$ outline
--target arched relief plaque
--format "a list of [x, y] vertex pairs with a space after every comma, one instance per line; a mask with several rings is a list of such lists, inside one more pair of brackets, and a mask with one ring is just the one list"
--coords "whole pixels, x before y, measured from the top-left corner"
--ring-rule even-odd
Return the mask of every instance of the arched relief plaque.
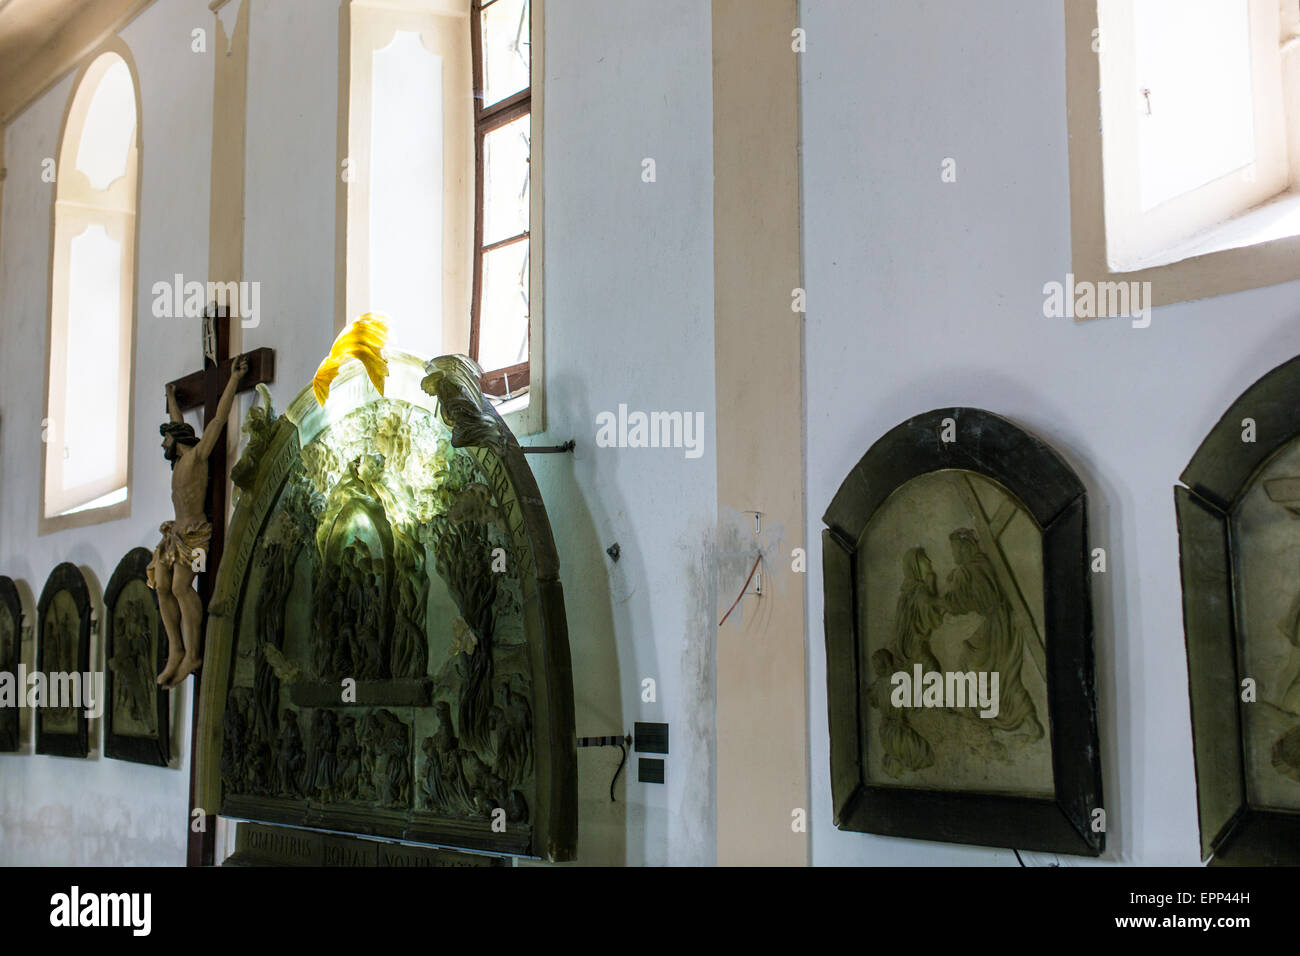
[[37, 606], [36, 669], [43, 678], [47, 699], [36, 711], [36, 753], [85, 758], [89, 753], [86, 679], [90, 677], [91, 598], [89, 589], [80, 570], [74, 564], [62, 563], [55, 567], [46, 581]]
[[838, 828], [902, 837], [1090, 855], [1105, 848], [1097, 732], [1084, 488], [1069, 466], [1044, 443], [996, 415], [973, 408], [949, 408], [922, 414], [891, 430], [871, 447], [844, 481], [824, 516], [823, 558], [833, 815]]
[[10, 674], [15, 700], [0, 705], [0, 752], [11, 753], [20, 751], [24, 739], [22, 714], [23, 710], [17, 706], [17, 695], [23, 695], [25, 700], [26, 687], [18, 682], [19, 666], [22, 659], [23, 618], [24, 614], [21, 597], [15, 582], [9, 577], [0, 577], [0, 674]]
[[519, 445], [456, 358], [437, 359], [427, 371], [416, 357], [387, 348], [388, 374], [381, 397], [356, 360], [344, 364], [322, 407], [308, 387], [280, 418], [258, 407], [246, 423], [250, 448], [231, 475], [241, 490], [209, 613], [198, 750], [200, 799], [230, 818], [554, 860], [571, 859], [576, 848], [576, 755], [571, 671], [558, 563], [544, 505]]
[[1201, 851], [1215, 865], [1300, 864], [1300, 357], [1269, 372], [1238, 398], [1202, 442], [1175, 486]]
[[158, 606], [156, 592], [148, 585], [146, 571], [153, 554], [145, 548], [135, 548], [123, 557], [114, 571], [104, 595], [105, 617], [105, 757], [166, 767], [170, 757], [169, 693], [156, 684], [156, 676], [164, 670], [167, 654], [167, 639]]

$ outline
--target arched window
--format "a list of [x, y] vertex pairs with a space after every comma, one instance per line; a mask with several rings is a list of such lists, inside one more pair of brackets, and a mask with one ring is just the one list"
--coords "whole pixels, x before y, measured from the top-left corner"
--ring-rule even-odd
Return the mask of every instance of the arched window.
[[47, 408], [42, 437], [45, 444], [42, 531], [119, 517], [129, 513], [129, 448], [140, 138], [138, 84], [126, 47], [117, 42], [91, 58], [75, 82], [56, 158], [53, 210]]

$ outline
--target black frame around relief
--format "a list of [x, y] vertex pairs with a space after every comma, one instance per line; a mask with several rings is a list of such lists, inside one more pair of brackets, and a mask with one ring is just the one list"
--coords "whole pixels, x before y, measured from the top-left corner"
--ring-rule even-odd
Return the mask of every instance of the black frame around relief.
[[[18, 666], [22, 659], [23, 627], [23, 602], [15, 582], [10, 577], [0, 576], [0, 605], [8, 609], [14, 624], [14, 643], [12, 660], [0, 659], [0, 671], [9, 670], [14, 676], [16, 694], [25, 694], [25, 688], [17, 685]], [[17, 707], [0, 708], [0, 753], [16, 753], [21, 751], [24, 742], [22, 729], [23, 723], [21, 712]]]
[[[115, 609], [122, 592], [131, 581], [147, 582], [146, 570], [152, 558], [151, 552], [143, 548], [135, 548], [124, 556], [113, 573], [104, 595], [104, 661], [105, 665], [104, 752], [106, 757], [159, 766], [168, 766], [170, 753], [169, 692], [161, 687], [156, 687], [157, 732], [153, 737], [134, 736], [115, 733], [113, 720], [115, 695], [115, 674], [109, 662], [113, 660], [115, 641]], [[167, 637], [158, 607], [156, 591], [147, 587], [156, 627], [154, 631], [155, 649], [152, 672], [159, 673], [165, 668], [168, 649]]]
[[[913, 417], [877, 440], [847, 476], [823, 517], [824, 614], [834, 822], [839, 829], [946, 842], [1097, 856], [1104, 850], [1105, 833], [1092, 830], [1093, 811], [1103, 807], [1095, 689], [1085, 488], [1073, 471], [1049, 446], [1005, 419], [977, 408], [946, 408]], [[1042, 529], [1046, 657], [1055, 799], [983, 793], [871, 786], [865, 772], [865, 693], [869, 682], [863, 635], [856, 632], [864, 596], [856, 586], [855, 563], [871, 518], [894, 491], [920, 475], [952, 469], [968, 470], [992, 479], [1016, 496]], [[946, 418], [954, 419], [957, 441], [942, 442], [941, 428]]]
[[[43, 673], [48, 673], [44, 659], [44, 623], [50, 604], [58, 592], [67, 591], [76, 606], [79, 622], [78, 632], [77, 669], [84, 674], [90, 671], [91, 597], [85, 578], [75, 565], [65, 562], [56, 566], [47, 579], [38, 602], [35, 636], [36, 646], [36, 669]], [[77, 730], [72, 734], [49, 733], [44, 730], [43, 708], [37, 708], [35, 713], [36, 727], [36, 753], [83, 758], [89, 755], [89, 721], [82, 707], [77, 710]]]
[[[1300, 814], [1252, 807], [1247, 794], [1241, 694], [1243, 651], [1231, 537], [1231, 517], [1258, 473], [1274, 455], [1300, 435], [1300, 360], [1299, 356], [1270, 371], [1247, 390], [1225, 412], [1200, 445], [1174, 487], [1178, 527], [1184, 626], [1196, 777], [1201, 856], [1213, 865], [1300, 865]], [[1255, 442], [1242, 442], [1243, 421], [1246, 417], [1255, 420]]]

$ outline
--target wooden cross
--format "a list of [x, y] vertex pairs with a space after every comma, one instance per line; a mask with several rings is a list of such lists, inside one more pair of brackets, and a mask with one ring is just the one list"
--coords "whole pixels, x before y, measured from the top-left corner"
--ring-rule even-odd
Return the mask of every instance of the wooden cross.
[[[234, 358], [229, 355], [229, 309], [208, 308], [204, 318], [204, 368], [172, 382], [176, 401], [182, 412], [202, 407], [204, 429], [209, 428], [229, 378]], [[224, 439], [217, 442], [209, 458], [209, 478], [205, 510], [212, 526], [212, 537], [207, 551], [205, 570], [197, 575], [197, 588], [205, 610], [203, 632], [206, 628], [206, 610], [211, 600], [224, 546], [228, 485], [227, 444]], [[187, 866], [211, 866], [215, 861], [215, 808], [204, 808], [206, 826], [203, 832], [195, 832], [187, 821]], [[274, 380], [274, 349], [260, 348], [247, 354], [249, 368], [240, 383], [239, 393]], [[198, 740], [199, 696], [202, 672], [193, 681], [191, 727], [191, 759], [189, 801], [190, 821], [196, 808], [196, 764], [193, 758], [194, 742]]]
[[959, 495], [963, 500], [973, 519], [976, 533], [982, 549], [990, 561], [999, 582], [1010, 603], [1013, 620], [1031, 637], [1024, 644], [1045, 682], [1049, 679], [1045, 657], [1045, 641], [1037, 626], [1016, 578], [1003, 552], [1000, 542], [1001, 535], [1018, 511], [1016, 504], [1009, 497], [1004, 500], [994, 516], [988, 516], [968, 475], [955, 471], [949, 473]]

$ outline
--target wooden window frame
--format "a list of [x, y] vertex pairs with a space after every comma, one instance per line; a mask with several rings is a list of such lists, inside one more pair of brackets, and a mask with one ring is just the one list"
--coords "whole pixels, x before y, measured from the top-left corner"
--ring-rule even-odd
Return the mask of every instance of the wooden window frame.
[[[531, 2], [529, 27], [530, 67], [529, 86], [493, 104], [485, 106], [485, 82], [483, 74], [483, 50], [481, 12], [499, 0], [472, 0], [470, 18], [474, 100], [475, 174], [475, 210], [473, 283], [470, 332], [470, 356], [478, 362], [481, 330], [483, 267], [485, 254], [521, 242], [529, 242], [529, 358], [525, 362], [485, 372], [480, 383], [484, 391], [498, 398], [506, 398], [524, 388], [529, 388], [534, 337], [533, 316], [533, 245], [534, 221], [530, 211], [529, 229], [520, 234], [484, 245], [485, 200], [484, 189], [485, 139], [487, 134], [526, 115], [532, 117], [535, 64], [532, 58], [535, 13]], [[533, 181], [534, 169], [531, 162], [533, 139], [530, 131], [529, 197], [531, 202], [537, 184]]]

